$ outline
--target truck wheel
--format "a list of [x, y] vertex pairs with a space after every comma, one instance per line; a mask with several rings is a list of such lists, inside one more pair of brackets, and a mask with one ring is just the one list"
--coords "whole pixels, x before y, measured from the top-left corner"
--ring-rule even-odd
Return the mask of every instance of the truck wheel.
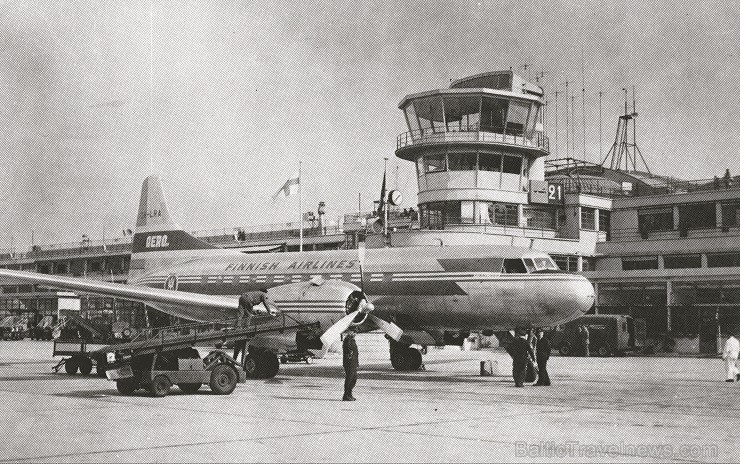
[[137, 381], [133, 378], [128, 378], [124, 379], [120, 379], [116, 381], [116, 387], [120, 394], [125, 395], [131, 395], [138, 387]]
[[88, 375], [91, 373], [93, 365], [91, 359], [83, 357], [78, 360], [79, 370], [82, 375]]
[[75, 375], [77, 372], [79, 366], [78, 365], [77, 359], [73, 358], [70, 358], [66, 360], [65, 365], [64, 363], [66, 373], [70, 375]]
[[232, 367], [225, 364], [220, 364], [214, 368], [211, 375], [210, 388], [215, 394], [227, 395], [232, 393], [236, 387], [238, 379], [237, 373]]
[[168, 395], [170, 390], [171, 384], [169, 380], [166, 376], [162, 375], [157, 375], [153, 380], [149, 388], [151, 395], [155, 397], [163, 397]]
[[189, 393], [189, 394], [197, 392], [201, 387], [201, 383], [180, 383], [179, 385], [178, 383], [178, 388], [185, 393]]
[[559, 353], [563, 356], [568, 356], [572, 354], [572, 350], [570, 344], [566, 342], [560, 345], [559, 349]]
[[597, 351], [599, 356], [603, 357], [607, 357], [611, 356], [612, 353], [610, 348], [607, 344], [603, 344], [599, 346]]
[[247, 377], [253, 379], [259, 378], [259, 371], [258, 358], [254, 352], [243, 355], [243, 366]]

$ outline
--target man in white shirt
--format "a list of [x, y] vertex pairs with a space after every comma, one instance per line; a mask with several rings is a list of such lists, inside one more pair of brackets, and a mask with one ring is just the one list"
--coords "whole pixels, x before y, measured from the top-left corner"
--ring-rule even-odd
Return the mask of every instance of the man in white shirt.
[[726, 382], [732, 382], [736, 380], [740, 380], [740, 372], [737, 367], [736, 363], [740, 352], [740, 341], [736, 338], [735, 338], [733, 333], [729, 333], [729, 337], [725, 343], [722, 357], [725, 361], [727, 373]]

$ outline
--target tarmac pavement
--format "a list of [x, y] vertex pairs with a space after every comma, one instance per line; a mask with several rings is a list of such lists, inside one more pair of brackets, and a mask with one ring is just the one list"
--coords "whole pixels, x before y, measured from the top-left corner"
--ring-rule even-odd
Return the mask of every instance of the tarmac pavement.
[[[182, 394], [175, 386], [166, 398], [119, 395], [114, 383], [93, 376], [53, 374], [52, 342], [24, 341], [0, 341], [0, 431], [0, 462], [186, 462], [201, 461], [395, 462], [566, 461], [707, 462], [740, 460], [740, 383], [724, 383], [723, 362], [717, 359], [640, 357], [604, 358], [552, 358], [548, 365], [554, 386], [515, 388], [511, 376], [511, 360], [505, 352], [432, 350], [423, 359], [427, 370], [407, 373], [395, 372], [383, 352], [362, 354], [355, 402], [341, 402], [343, 375], [340, 356], [334, 354], [313, 364], [284, 364], [276, 378], [242, 383], [231, 396], [212, 395], [206, 386], [196, 394]], [[479, 362], [485, 358], [498, 362], [498, 374], [491, 377], [479, 377]]]

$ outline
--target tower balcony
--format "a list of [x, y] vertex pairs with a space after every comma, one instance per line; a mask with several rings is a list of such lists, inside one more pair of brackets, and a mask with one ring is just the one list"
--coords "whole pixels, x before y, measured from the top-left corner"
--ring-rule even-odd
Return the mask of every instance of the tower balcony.
[[443, 128], [421, 129], [404, 132], [397, 136], [396, 155], [400, 158], [413, 161], [418, 148], [431, 145], [448, 144], [479, 144], [502, 145], [538, 150], [543, 155], [548, 155], [550, 150], [549, 145], [549, 138], [541, 132], [532, 132], [528, 134], [524, 131], [513, 130], [500, 127], [484, 126], [476, 124], [470, 126], [458, 127], [447, 130]]

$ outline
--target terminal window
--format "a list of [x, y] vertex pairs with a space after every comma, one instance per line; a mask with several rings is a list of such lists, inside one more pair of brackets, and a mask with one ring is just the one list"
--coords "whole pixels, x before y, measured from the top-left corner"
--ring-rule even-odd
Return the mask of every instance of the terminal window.
[[500, 225], [513, 226], [518, 226], [518, 204], [496, 203], [491, 203], [489, 206], [489, 217], [492, 223]]
[[556, 229], [556, 219], [558, 215], [556, 208], [538, 207], [523, 207], [523, 215], [526, 222], [526, 227], [540, 229], [547, 229], [552, 230]]
[[716, 221], [716, 208], [715, 203], [699, 203], [695, 204], [683, 205], [679, 206], [679, 229], [714, 228], [717, 226]]
[[596, 230], [596, 209], [587, 207], [581, 207], [581, 228], [588, 230]]
[[666, 231], [674, 229], [673, 208], [668, 206], [667, 208], [643, 210], [638, 211], [638, 224], [639, 230], [645, 233], [652, 231]]
[[664, 268], [669, 269], [692, 268], [701, 268], [701, 254], [694, 254], [692, 255], [668, 255], [664, 256]]
[[730, 203], [721, 203], [722, 215], [722, 226], [727, 227], [740, 225], [740, 202], [734, 202]]
[[657, 256], [651, 256], [649, 257], [640, 257], [622, 258], [622, 269], [626, 271], [631, 270], [639, 270], [654, 269], [658, 269], [658, 260]]
[[707, 267], [740, 267], [740, 253], [716, 253], [712, 254], [707, 254]]

